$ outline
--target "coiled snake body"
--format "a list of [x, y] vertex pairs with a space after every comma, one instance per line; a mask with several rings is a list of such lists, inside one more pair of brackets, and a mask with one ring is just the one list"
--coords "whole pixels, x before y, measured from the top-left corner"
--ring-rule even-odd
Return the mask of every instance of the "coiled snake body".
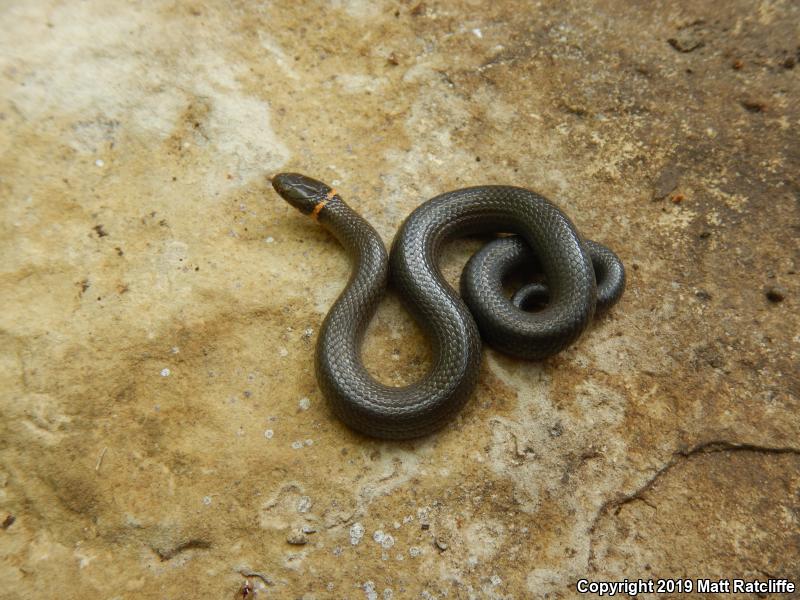
[[[578, 339], [597, 310], [605, 310], [616, 302], [623, 292], [625, 279], [623, 265], [613, 252], [598, 243], [583, 240], [569, 219], [547, 199], [526, 189], [509, 186], [478, 186], [445, 193], [422, 204], [405, 220], [393, 242], [390, 259], [377, 232], [326, 184], [296, 173], [282, 173], [271, 178], [274, 189], [290, 204], [313, 217], [334, 234], [350, 256], [354, 266], [347, 286], [333, 305], [320, 328], [316, 351], [316, 379], [337, 416], [350, 427], [370, 436], [389, 439], [405, 439], [426, 435], [441, 427], [461, 409], [475, 387], [481, 358], [481, 336], [492, 346], [505, 353], [529, 359], [541, 359], [556, 353]], [[432, 367], [422, 379], [406, 387], [391, 387], [378, 382], [366, 371], [361, 360], [361, 343], [369, 321], [384, 294], [389, 274], [405, 305], [429, 337], [432, 349]], [[470, 259], [462, 274], [460, 295], [444, 279], [436, 263], [443, 244], [454, 237], [499, 232], [517, 234], [492, 241]], [[547, 283], [526, 285], [509, 300], [503, 291], [503, 280], [512, 270], [526, 263], [537, 263]], [[546, 306], [537, 312], [523, 310], [530, 302], [547, 298]]]

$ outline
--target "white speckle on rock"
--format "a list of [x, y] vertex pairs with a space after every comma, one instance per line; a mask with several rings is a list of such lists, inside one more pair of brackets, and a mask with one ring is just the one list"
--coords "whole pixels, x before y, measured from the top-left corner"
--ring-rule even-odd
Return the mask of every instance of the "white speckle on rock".
[[374, 582], [370, 580], [365, 582], [363, 585], [367, 600], [378, 600], [378, 595], [376, 589], [375, 591], [375, 586]]
[[207, 506], [211, 505], [212, 501], [212, 498], [209, 496], [204, 496], [202, 500], [203, 504]]
[[473, 30], [472, 28], [472, 32], [478, 39], [483, 38], [483, 36], [482, 31], [478, 28], [474, 28]]
[[102, 167], [104, 166], [104, 162], [102, 159], [98, 159], [95, 161], [95, 165], [98, 167]]
[[178, 347], [176, 346], [174, 347], [172, 347], [170, 351], [171, 354], [178, 354], [180, 351]]
[[299, 500], [297, 504], [297, 511], [301, 513], [307, 513], [310, 509], [312, 505], [312, 499], [308, 496], [302, 496]]
[[268, 236], [265, 240], [266, 243], [270, 243], [270, 244], [274, 242], [275, 241], [273, 237], [272, 236]]
[[383, 592], [383, 599], [386, 600], [392, 600], [393, 598], [393, 590], [390, 588], [386, 588]]
[[309, 409], [310, 405], [310, 399], [306, 397], [302, 397], [299, 401], [298, 405], [299, 409], [304, 411]]
[[314, 332], [313, 328], [309, 327], [304, 330], [303, 337], [307, 339], [311, 337], [312, 336]]
[[170, 376], [171, 372], [169, 368], [164, 368], [160, 371], [160, 375], [163, 377], [167, 377]]
[[266, 429], [264, 433], [264, 437], [267, 439], [272, 439], [274, 435], [274, 431], [271, 429]]
[[314, 442], [313, 439], [306, 439], [304, 442], [304, 443], [306, 446], [310, 446], [313, 445]]
[[386, 534], [380, 542], [383, 549], [388, 549], [394, 546], [395, 541], [392, 535]]
[[358, 545], [363, 537], [365, 532], [365, 528], [360, 522], [356, 522], [351, 526], [350, 531], [350, 539], [351, 545]]
[[279, 351], [279, 355], [282, 357], [284, 357], [288, 356], [288, 350], [285, 348], [280, 348]]
[[394, 529], [399, 529], [401, 526], [402, 525], [398, 522], [396, 520], [393, 524]]
[[421, 552], [420, 548], [416, 547], [417, 546], [413, 546], [409, 548], [409, 554], [411, 557], [415, 557], [419, 556]]
[[303, 447], [303, 442], [299, 440], [296, 440], [292, 442], [291, 447], [294, 449], [299, 449]]
[[373, 534], [373, 540], [378, 543], [382, 542], [385, 536], [384, 532], [381, 530], [376, 530]]
[[493, 586], [499, 586], [502, 582], [502, 580], [498, 575], [494, 574], [490, 576], [490, 581]]

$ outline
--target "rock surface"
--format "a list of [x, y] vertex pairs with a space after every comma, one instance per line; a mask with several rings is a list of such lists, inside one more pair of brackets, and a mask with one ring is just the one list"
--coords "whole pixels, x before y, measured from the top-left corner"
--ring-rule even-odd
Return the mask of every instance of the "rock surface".
[[[0, 6], [0, 306], [0, 598], [178, 598], [568, 598], [578, 579], [689, 577], [800, 578], [800, 307], [800, 183], [798, 31], [800, 4], [774, 1], [628, 2], [610, 0], [500, 3], [333, 0], [326, 4], [233, 2], [137, 3], [114, 1], [52, 2], [15, 0]], [[628, 266], [629, 284], [623, 300], [570, 350], [539, 365], [486, 352], [478, 391], [458, 419], [439, 434], [417, 442], [383, 443], [354, 435], [333, 418], [315, 384], [312, 359], [318, 325], [347, 278], [349, 264], [334, 239], [277, 198], [264, 177], [279, 170], [299, 170], [331, 183], [374, 224], [387, 243], [410, 210], [438, 192], [473, 184], [504, 182], [533, 188], [560, 204], [586, 235], [612, 247]], [[372, 372], [389, 384], [411, 383], [429, 364], [427, 343], [395, 298], [388, 298], [370, 328], [364, 356]], [[476, 241], [462, 241], [448, 249], [443, 269], [453, 283]]]

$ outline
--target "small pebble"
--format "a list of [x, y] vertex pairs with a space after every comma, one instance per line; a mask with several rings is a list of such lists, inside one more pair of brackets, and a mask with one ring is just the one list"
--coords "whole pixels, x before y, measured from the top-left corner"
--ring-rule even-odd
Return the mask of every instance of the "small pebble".
[[264, 433], [264, 437], [267, 439], [272, 439], [274, 435], [274, 431], [271, 429], [267, 429]]
[[98, 167], [102, 167], [104, 166], [104, 162], [102, 159], [98, 159], [95, 161], [95, 165]]
[[502, 583], [502, 580], [498, 575], [494, 574], [490, 577], [490, 581], [492, 585], [496, 587]]
[[292, 442], [291, 447], [294, 449], [299, 449], [303, 447], [303, 442], [298, 440]]
[[164, 368], [160, 371], [160, 375], [163, 377], [167, 377], [170, 376], [171, 372], [169, 368]]
[[302, 397], [299, 401], [298, 405], [299, 409], [304, 411], [309, 409], [310, 405], [310, 399], [306, 397]]
[[435, 544], [438, 549], [442, 551], [444, 551], [448, 549], [448, 545], [445, 540], [442, 539], [437, 537], [435, 540]]
[[316, 528], [310, 525], [304, 525], [302, 529], [303, 533], [308, 534], [313, 534], [317, 532]]
[[282, 357], [284, 357], [288, 356], [288, 350], [285, 348], [280, 348], [279, 351], [279, 355]]
[[676, 204], [678, 204], [686, 200], [686, 196], [682, 193], [676, 193], [671, 196], [671, 201]]
[[419, 556], [421, 552], [419, 548], [414, 546], [413, 546], [409, 548], [409, 554], [411, 557], [415, 557]]
[[704, 290], [696, 290], [695, 295], [699, 300], [704, 301], [708, 301], [712, 298], [711, 294]]
[[289, 544], [294, 545], [304, 545], [308, 542], [306, 535], [302, 531], [298, 530], [294, 530], [289, 533], [286, 539]]
[[274, 238], [271, 236], [269, 236], [265, 239], [266, 243], [272, 243], [274, 242]]
[[209, 496], [204, 496], [202, 500], [204, 505], [208, 506], [211, 505], [212, 501], [212, 498]]

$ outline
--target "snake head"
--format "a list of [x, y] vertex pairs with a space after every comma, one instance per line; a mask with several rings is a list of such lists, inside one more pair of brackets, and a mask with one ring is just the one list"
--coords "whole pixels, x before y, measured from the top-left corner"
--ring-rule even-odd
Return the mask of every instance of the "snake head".
[[324, 183], [309, 177], [295, 173], [280, 173], [271, 178], [272, 186], [279, 195], [291, 205], [305, 214], [311, 214], [317, 205], [328, 196], [332, 188]]

